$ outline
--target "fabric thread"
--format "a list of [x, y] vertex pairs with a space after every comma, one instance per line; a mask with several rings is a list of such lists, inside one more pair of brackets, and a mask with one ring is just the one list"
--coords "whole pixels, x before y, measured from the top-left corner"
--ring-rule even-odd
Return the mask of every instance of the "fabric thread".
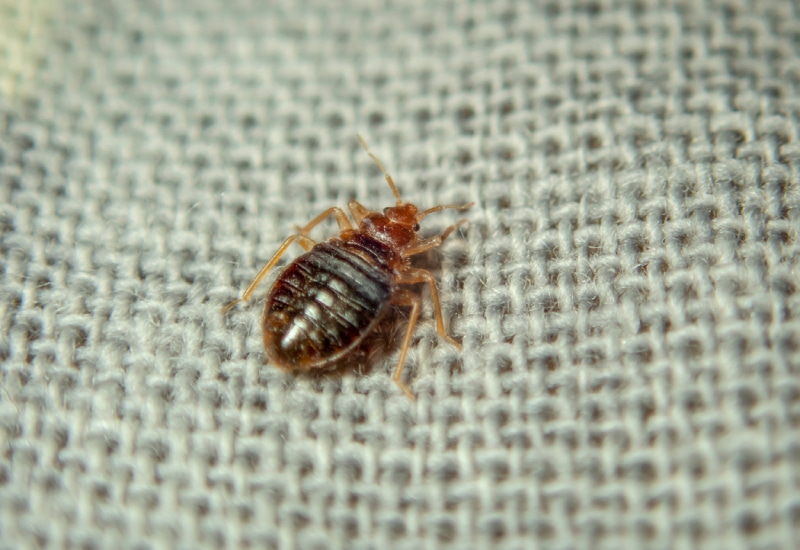
[[[0, 548], [407, 548], [788, 549], [800, 547], [800, 283], [800, 13], [792, 0], [518, 2], [514, 1], [252, 2], [248, 0], [140, 2], [90, 0], [48, 4], [46, 26], [37, 21], [36, 50], [17, 55], [23, 41], [4, 48], [15, 85], [0, 104]], [[463, 216], [469, 220], [436, 252], [419, 259], [436, 274], [449, 330], [463, 341], [463, 353], [437, 337], [428, 299], [409, 356], [405, 378], [418, 400], [410, 402], [390, 380], [399, 345], [390, 333], [387, 354], [362, 372], [308, 377], [284, 373], [265, 363], [259, 324], [266, 282], [252, 301], [224, 317], [220, 307], [240, 294], [286, 236], [325, 209], [354, 199], [377, 210], [394, 203], [392, 193], [354, 137], [359, 131], [395, 178], [403, 198], [422, 207], [476, 201], [470, 211], [437, 213], [423, 221], [430, 236]], [[30, 10], [0, 3], [6, 20], [29, 21]], [[336, 233], [334, 222], [314, 230], [317, 238]]]

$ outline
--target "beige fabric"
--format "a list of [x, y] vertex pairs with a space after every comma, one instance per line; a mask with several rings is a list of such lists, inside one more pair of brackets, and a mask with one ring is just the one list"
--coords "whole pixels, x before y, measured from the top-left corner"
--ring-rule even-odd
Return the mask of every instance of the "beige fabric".
[[[120, 1], [6, 2], [0, 104], [0, 548], [414, 548], [787, 549], [800, 547], [800, 320], [798, 237], [800, 226], [800, 20], [796, 3], [787, 1], [381, 2]], [[392, 193], [354, 138], [361, 132], [394, 176], [405, 198], [422, 206], [476, 200], [464, 227], [421, 263], [435, 269], [449, 326], [463, 342], [463, 354], [438, 339], [428, 305], [410, 352], [406, 379], [418, 399], [411, 403], [390, 380], [398, 344], [362, 375], [295, 377], [265, 363], [259, 328], [261, 298], [223, 318], [219, 308], [239, 294], [292, 228], [353, 197], [376, 210], [392, 203]], [[425, 219], [426, 235], [440, 231], [463, 214], [448, 211]], [[314, 234], [320, 239], [336, 229], [329, 223]]]

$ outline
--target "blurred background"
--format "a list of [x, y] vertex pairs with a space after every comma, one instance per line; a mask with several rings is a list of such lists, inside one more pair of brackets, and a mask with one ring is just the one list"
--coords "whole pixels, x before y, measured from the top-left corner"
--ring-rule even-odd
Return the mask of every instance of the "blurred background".
[[[0, 548], [630, 548], [797, 548], [800, 542], [800, 298], [797, 293], [800, 187], [800, 13], [792, 0], [393, 1], [0, 1]], [[425, 219], [424, 233], [433, 235], [463, 215], [469, 220], [439, 250], [420, 259], [438, 279], [445, 318], [463, 353], [437, 338], [428, 300], [409, 354], [405, 378], [417, 400], [409, 401], [390, 380], [399, 344], [366, 368], [336, 375], [296, 376], [276, 370], [264, 357], [259, 323], [266, 283], [252, 301], [223, 318], [220, 307], [239, 295], [285, 237], [325, 209], [355, 199], [376, 210], [393, 203], [392, 192], [354, 137], [359, 132], [392, 174], [404, 198], [422, 207], [476, 201], [467, 213], [448, 211]], [[331, 222], [314, 231], [319, 239], [336, 232]]]

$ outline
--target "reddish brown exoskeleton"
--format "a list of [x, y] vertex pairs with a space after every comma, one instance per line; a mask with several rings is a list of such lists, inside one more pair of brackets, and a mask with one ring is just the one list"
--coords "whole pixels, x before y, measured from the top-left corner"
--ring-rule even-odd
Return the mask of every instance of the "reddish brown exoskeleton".
[[[269, 292], [262, 319], [263, 337], [267, 356], [277, 367], [290, 371], [307, 371], [337, 367], [356, 351], [392, 305], [411, 307], [410, 314], [393, 380], [413, 400], [413, 395], [400, 378], [421, 307], [421, 296], [399, 285], [426, 283], [430, 288], [438, 335], [460, 349], [460, 344], [446, 333], [435, 279], [429, 271], [411, 267], [410, 257], [439, 246], [458, 225], [448, 226], [440, 235], [423, 239], [418, 236], [419, 222], [427, 215], [447, 208], [466, 209], [474, 204], [437, 206], [420, 212], [414, 204], [403, 202], [392, 178], [361, 137], [357, 137], [363, 148], [382, 171], [396, 198], [396, 205], [384, 209], [383, 213], [374, 212], [352, 199], [347, 205], [355, 223], [354, 227], [344, 210], [335, 206], [325, 210], [297, 233], [287, 238], [250, 284], [241, 297], [223, 308], [223, 314], [240, 302], [248, 300], [265, 276], [277, 263], [292, 243], [296, 242], [307, 252], [288, 265], [274, 282]], [[324, 242], [317, 243], [307, 235], [313, 228], [331, 215], [337, 220], [340, 234]]]

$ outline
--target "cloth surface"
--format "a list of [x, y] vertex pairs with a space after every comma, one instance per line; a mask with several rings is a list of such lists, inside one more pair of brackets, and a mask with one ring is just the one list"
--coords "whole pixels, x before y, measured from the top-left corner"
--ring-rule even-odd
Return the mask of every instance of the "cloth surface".
[[[800, 296], [797, 292], [800, 208], [800, 15], [792, 0], [465, 2], [443, 1], [252, 2], [247, 0], [6, 2], [1, 2], [0, 217], [0, 548], [411, 548], [786, 549], [800, 547]], [[285, 237], [327, 208], [355, 199], [376, 211], [393, 204], [392, 192], [354, 137], [358, 131], [394, 177], [404, 199], [423, 207], [476, 201], [468, 212], [443, 211], [424, 219], [424, 235], [432, 235], [462, 217], [468, 220], [435, 252], [418, 259], [438, 280], [447, 328], [464, 344], [462, 353], [437, 336], [428, 289], [404, 376], [417, 400], [407, 399], [390, 378], [400, 345], [390, 334], [387, 352], [359, 371], [306, 377], [280, 371], [266, 362], [259, 327], [267, 280], [252, 300], [223, 317], [221, 306], [239, 295]], [[337, 232], [331, 219], [312, 233], [318, 240]]]

